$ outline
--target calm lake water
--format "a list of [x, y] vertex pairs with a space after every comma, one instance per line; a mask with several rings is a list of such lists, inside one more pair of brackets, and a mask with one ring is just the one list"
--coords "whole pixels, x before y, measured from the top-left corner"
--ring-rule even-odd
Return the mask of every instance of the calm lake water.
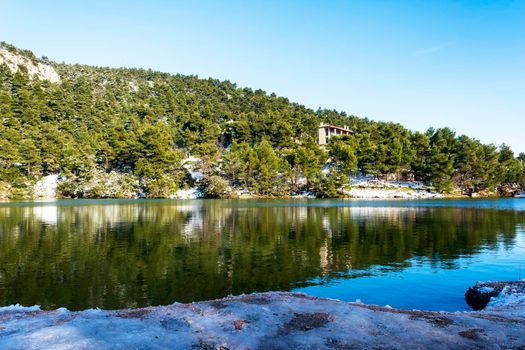
[[525, 278], [525, 199], [502, 199], [496, 200], [371, 201], [337, 200], [62, 200], [51, 202], [0, 202], [0, 306], [18, 303], [25, 305], [38, 304], [47, 309], [66, 307], [73, 310], [98, 307], [109, 309], [198, 301], [251, 292], [277, 290], [306, 292], [312, 295], [398, 307], [438, 310], [467, 310], [463, 295], [467, 288], [479, 280], [505, 280]]

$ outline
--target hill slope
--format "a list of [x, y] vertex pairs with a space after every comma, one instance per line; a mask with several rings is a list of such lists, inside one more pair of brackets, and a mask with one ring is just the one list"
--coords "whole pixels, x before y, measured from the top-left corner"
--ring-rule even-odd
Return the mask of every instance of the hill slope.
[[[234, 189], [241, 189], [254, 195], [284, 195], [306, 191], [330, 197], [343, 195], [348, 176], [358, 172], [380, 176], [406, 176], [430, 183], [445, 192], [458, 188], [466, 192], [491, 190], [504, 184], [525, 183], [524, 154], [517, 159], [507, 146], [484, 145], [466, 136], [458, 136], [449, 129], [430, 130], [426, 133], [414, 133], [397, 124], [371, 121], [331, 110], [314, 111], [284, 98], [258, 90], [240, 88], [228, 81], [169, 74], [141, 69], [118, 69], [54, 63], [44, 58], [38, 59], [30, 52], [2, 43], [0, 48], [0, 193], [11, 198], [34, 196], [33, 184], [45, 175], [60, 174], [59, 194], [68, 197], [133, 197], [138, 194], [150, 197], [170, 197], [179, 189], [197, 187], [209, 197], [231, 196]], [[316, 146], [317, 128], [320, 122], [351, 126], [354, 134], [332, 140], [326, 152]], [[332, 170], [323, 172], [323, 167], [328, 161]]]

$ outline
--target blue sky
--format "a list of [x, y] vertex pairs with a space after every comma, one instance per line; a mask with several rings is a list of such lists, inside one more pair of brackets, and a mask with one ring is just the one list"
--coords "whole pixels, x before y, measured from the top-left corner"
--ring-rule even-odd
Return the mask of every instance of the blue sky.
[[525, 152], [525, 1], [453, 1], [449, 0], [423, 1], [308, 1], [201, 1], [197, 0], [177, 1], [111, 1], [13, 1], [1, 0], [0, 39], [61, 62], [120, 67], [137, 67], [230, 80], [241, 86], [264, 89], [315, 109], [319, 107], [333, 108], [372, 119], [398, 122], [413, 130], [425, 130], [430, 126], [440, 127], [447, 126], [487, 143], [508, 143], [517, 152]]

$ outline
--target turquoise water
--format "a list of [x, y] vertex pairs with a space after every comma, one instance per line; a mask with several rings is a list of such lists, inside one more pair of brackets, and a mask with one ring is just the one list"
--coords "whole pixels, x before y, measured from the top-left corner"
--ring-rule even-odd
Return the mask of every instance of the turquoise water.
[[277, 199], [273, 200], [62, 200], [47, 202], [0, 202], [0, 306], [18, 303], [29, 305], [39, 304], [48, 309], [66, 307], [74, 310], [95, 307], [110, 309], [213, 299], [228, 295], [272, 290], [299, 291], [317, 296], [406, 308], [438, 310], [468, 310], [462, 294], [478, 280], [513, 280], [525, 277], [525, 199], [471, 200], [298, 200]]
[[411, 259], [407, 261], [407, 266], [400, 271], [390, 271], [381, 267], [371, 268], [362, 276], [355, 278], [335, 278], [325, 283], [317, 279], [314, 286], [296, 289], [296, 291], [303, 292], [311, 295], [351, 301], [359, 300], [370, 304], [389, 305], [394, 307], [412, 309], [424, 309], [440, 311], [446, 311], [471, 310], [464, 302], [464, 294], [467, 288], [479, 281], [490, 281], [513, 280], [525, 278], [525, 239], [522, 231], [520, 235], [519, 247], [515, 246], [509, 250], [502, 244], [496, 249], [487, 249], [473, 256], [463, 256], [455, 260], [451, 266], [436, 266], [436, 262], [429, 259]]

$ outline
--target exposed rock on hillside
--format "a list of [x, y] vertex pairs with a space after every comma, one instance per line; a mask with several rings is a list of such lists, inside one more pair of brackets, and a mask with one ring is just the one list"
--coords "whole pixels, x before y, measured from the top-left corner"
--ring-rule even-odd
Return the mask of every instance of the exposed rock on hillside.
[[54, 68], [50, 65], [45, 64], [38, 62], [34, 62], [28, 58], [9, 51], [4, 48], [0, 47], [0, 64], [5, 63], [14, 74], [18, 70], [20, 66], [24, 66], [27, 70], [29, 76], [32, 80], [36, 77], [42, 80], [48, 80], [51, 82], [56, 83], [60, 81], [60, 77]]

